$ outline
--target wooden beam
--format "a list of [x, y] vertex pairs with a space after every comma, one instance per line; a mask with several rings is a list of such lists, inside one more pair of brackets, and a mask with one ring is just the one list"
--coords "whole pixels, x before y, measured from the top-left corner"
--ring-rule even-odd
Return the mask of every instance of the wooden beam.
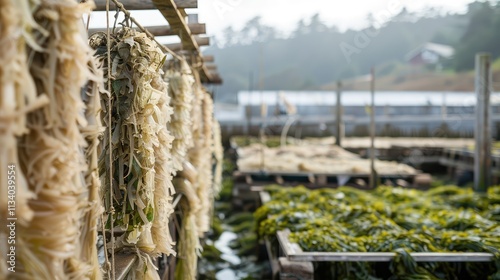
[[186, 23], [185, 19], [182, 15], [179, 9], [178, 9], [174, 0], [152, 0], [155, 5], [169, 23], [173, 31], [178, 33], [184, 48], [186, 49], [199, 51], [199, 47], [195, 40], [191, 37], [192, 33]]
[[214, 56], [208, 55], [206, 56], [202, 56], [202, 58], [203, 62], [208, 63], [206, 62], [211, 62], [213, 63], [215, 59], [214, 60]]
[[188, 16], [184, 9], [180, 9], [179, 7], [179, 11], [182, 17], [186, 20]]
[[[178, 35], [178, 34], [174, 32], [170, 26], [166, 25], [164, 26], [148, 26], [144, 27], [153, 35], [156, 36], [173, 36]], [[205, 34], [206, 32], [206, 25], [204, 24], [194, 23], [196, 24], [187, 24], [190, 29], [192, 34]], [[106, 32], [106, 28], [92, 28], [94, 29], [89, 29], [89, 34], [93, 34], [97, 32]]]
[[205, 64], [205, 65], [209, 71], [215, 71], [217, 68], [218, 67], [214, 64]]
[[[151, 0], [119, 0], [124, 6], [127, 10], [155, 10], [156, 7]], [[175, 4], [179, 9], [192, 8], [198, 8], [197, 0], [175, 0]], [[106, 0], [94, 0], [96, 7], [95, 11], [106, 11]], [[110, 1], [110, 10], [116, 10], [114, 3]]]
[[[192, 49], [186, 49], [186, 47], [184, 44], [180, 43], [173, 43], [171, 44], [165, 44], [164, 46], [175, 52], [177, 52], [183, 50], [191, 50], [192, 52]], [[195, 42], [196, 42], [198, 46], [205, 46], [209, 45], [209, 38], [207, 37], [195, 37]]]
[[223, 81], [219, 74], [220, 73], [215, 72], [211, 72], [210, 74], [209, 72], [210, 77], [210, 81], [207, 83], [214, 84], [219, 84], [219, 85], [223, 83]]
[[[178, 8], [174, 0], [152, 0], [155, 5], [165, 18], [174, 31], [178, 33], [181, 40], [182, 49], [188, 50], [192, 50], [194, 54], [198, 59], [198, 61], [202, 62], [201, 57], [200, 49], [197, 40], [193, 37], [191, 32], [189, 28], [186, 23], [185, 12], [180, 12], [184, 10]], [[202, 63], [200, 72], [200, 77], [203, 83], [211, 83], [211, 78], [210, 74], [204, 65]], [[205, 41], [208, 45], [209, 40]]]

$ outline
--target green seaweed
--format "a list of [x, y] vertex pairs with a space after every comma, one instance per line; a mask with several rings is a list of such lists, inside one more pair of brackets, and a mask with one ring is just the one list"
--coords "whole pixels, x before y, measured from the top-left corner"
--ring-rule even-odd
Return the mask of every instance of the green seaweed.
[[[418, 190], [382, 186], [369, 192], [347, 187], [335, 189], [325, 189], [309, 190], [301, 186], [289, 188], [274, 185], [266, 188], [272, 199], [255, 212], [256, 230], [260, 237], [275, 236], [277, 231], [287, 229], [291, 231], [290, 240], [298, 244], [304, 251], [325, 252], [396, 252], [397, 256], [389, 267], [389, 275], [384, 275], [376, 264], [364, 263], [331, 263], [329, 269], [335, 279], [367, 279], [371, 278], [394, 279], [487, 279], [498, 279], [500, 264], [500, 224], [498, 223], [500, 210], [499, 187], [490, 188], [486, 195], [475, 193], [471, 190], [452, 186], [438, 187], [426, 192]], [[488, 263], [416, 263], [411, 257], [410, 252], [486, 252], [494, 254], [495, 261]]]

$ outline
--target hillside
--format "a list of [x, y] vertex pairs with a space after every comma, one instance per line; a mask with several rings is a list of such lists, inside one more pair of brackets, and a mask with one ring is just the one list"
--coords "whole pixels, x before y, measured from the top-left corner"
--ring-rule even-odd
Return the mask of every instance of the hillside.
[[[432, 71], [411, 73], [411, 67], [405, 66], [400, 66], [392, 73], [376, 77], [376, 90], [399, 91], [457, 91], [474, 92], [475, 76], [474, 71], [470, 71], [457, 73], [453, 72], [434, 72]], [[342, 80], [344, 90], [370, 90], [369, 74], [355, 78]], [[492, 77], [494, 90], [498, 91], [500, 88], [500, 59], [497, 59], [492, 66]], [[319, 89], [324, 90], [336, 90], [336, 83], [332, 82], [321, 86]]]
[[[368, 20], [368, 27], [362, 30], [352, 30], [340, 31], [334, 26], [326, 26], [317, 15], [305, 21], [300, 21], [291, 35], [283, 36], [271, 27], [261, 23], [259, 18], [252, 19], [240, 30], [226, 29], [223, 38], [218, 38], [218, 45], [207, 49], [204, 53], [216, 56], [219, 71], [225, 83], [217, 90], [218, 101], [235, 102], [237, 91], [250, 89], [277, 90], [311, 90], [330, 89], [333, 82], [339, 80], [352, 80], [345, 85], [352, 89], [366, 88], [366, 83], [360, 82], [356, 78], [367, 74], [373, 65], [377, 70], [377, 88], [391, 90], [448, 90], [471, 91], [473, 86], [473, 78], [474, 56], [476, 52], [489, 51], [495, 59], [500, 56], [500, 12], [500, 4], [493, 5], [488, 2], [475, 2], [470, 4], [466, 14], [443, 14], [430, 12], [422, 14], [412, 14], [404, 9], [378, 28], [376, 22]], [[405, 57], [427, 41], [452, 46], [456, 52], [452, 60], [445, 62], [443, 73], [407, 71]]]

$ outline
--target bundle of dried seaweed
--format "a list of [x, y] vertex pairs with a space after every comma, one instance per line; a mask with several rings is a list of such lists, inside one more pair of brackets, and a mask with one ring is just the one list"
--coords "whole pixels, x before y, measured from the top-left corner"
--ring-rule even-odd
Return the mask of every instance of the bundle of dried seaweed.
[[[37, 96], [35, 87], [29, 72], [25, 47], [27, 41], [32, 41], [31, 35], [25, 32], [26, 28], [34, 29], [38, 28], [32, 17], [27, 1], [0, 0], [0, 66], [0, 116], [0, 166], [5, 169], [0, 174], [0, 220], [5, 221], [9, 218], [17, 218], [17, 223], [26, 226], [31, 221], [33, 213], [28, 204], [28, 200], [34, 196], [29, 189], [24, 175], [20, 168], [17, 147], [17, 137], [21, 136], [27, 132], [26, 123], [26, 114], [40, 106], [46, 104], [48, 100], [45, 95]], [[8, 243], [8, 228], [4, 226], [0, 228], [0, 279], [6, 279], [9, 272], [4, 258], [7, 254], [7, 248], [13, 245], [19, 250], [24, 249], [18, 244]], [[17, 209], [11, 213], [9, 209]], [[9, 269], [14, 269], [9, 265]], [[36, 5], [34, 1], [32, 5]]]
[[214, 150], [215, 164], [216, 164], [214, 172], [213, 189], [214, 196], [218, 196], [221, 190], [222, 186], [223, 161], [224, 152], [222, 144], [221, 134], [221, 130], [219, 122], [213, 117], [213, 140]]
[[37, 9], [33, 9], [31, 1], [21, 1], [20, 6], [29, 7], [35, 11], [33, 17], [40, 27], [32, 31], [34, 42], [29, 43], [30, 71], [35, 83], [38, 97], [47, 94], [49, 101], [48, 105], [29, 114], [27, 120], [28, 133], [20, 139], [19, 146], [20, 165], [27, 178], [29, 187], [36, 197], [28, 202], [35, 215], [30, 223], [19, 228], [19, 268], [16, 277], [31, 279], [91, 279], [96, 261], [81, 251], [83, 238], [81, 232], [84, 222], [83, 217], [88, 210], [89, 195], [84, 177], [87, 169], [84, 153], [86, 142], [79, 128], [88, 126], [84, 115], [85, 106], [81, 98], [81, 87], [90, 79], [98, 79], [87, 67], [92, 60], [91, 51], [86, 42], [86, 32], [81, 20], [82, 15], [91, 11], [92, 3], [79, 4], [70, 0], [55, 1], [41, 0]]
[[169, 85], [169, 89], [168, 91], [171, 98], [171, 105], [174, 111], [171, 121], [169, 125], [169, 129], [175, 138], [172, 145], [172, 151], [174, 170], [182, 170], [183, 163], [186, 159], [188, 149], [193, 146], [192, 132], [191, 128], [192, 124], [191, 114], [193, 109], [193, 92], [194, 78], [188, 65], [185, 59], [182, 59], [178, 70], [173, 67], [166, 72], [165, 78]]
[[210, 229], [210, 220], [211, 206], [213, 202], [214, 196], [212, 189], [213, 178], [212, 171], [213, 139], [213, 131], [212, 127], [213, 123], [213, 102], [209, 94], [205, 92], [203, 98], [202, 112], [203, 122], [203, 135], [204, 139], [202, 147], [202, 153], [200, 156], [200, 165], [198, 169], [199, 172], [197, 193], [201, 203], [201, 208], [197, 216], [196, 215], [199, 235], [201, 236]]
[[176, 190], [184, 195], [179, 204], [183, 215], [182, 224], [179, 236], [178, 253], [178, 259], [175, 274], [177, 279], [183, 279], [192, 280], [196, 279], [197, 265], [198, 256], [200, 253], [202, 248], [198, 236], [196, 221], [196, 214], [199, 210], [200, 205], [200, 201], [193, 187], [189, 181], [185, 179], [177, 179], [175, 183]]
[[83, 98], [87, 108], [85, 115], [88, 125], [80, 128], [86, 140], [88, 145], [85, 150], [85, 154], [88, 166], [85, 176], [88, 192], [88, 211], [85, 215], [81, 238], [82, 250], [82, 258], [92, 264], [93, 269], [90, 279], [101, 279], [102, 277], [97, 257], [97, 226], [102, 210], [101, 200], [99, 194], [101, 183], [99, 177], [98, 164], [99, 150], [98, 152], [99, 138], [104, 131], [100, 117], [101, 111], [100, 95], [104, 90], [104, 85], [102, 80], [103, 74], [101, 70], [97, 66], [97, 61], [93, 60], [89, 62], [89, 67], [97, 77], [88, 86]]
[[[109, 131], [105, 135], [102, 144], [102, 152], [99, 164], [105, 194], [106, 208], [115, 210], [113, 217], [115, 224], [127, 232], [118, 239], [120, 246], [134, 246], [154, 257], [160, 253], [173, 254], [173, 243], [168, 230], [168, 217], [173, 212], [172, 197], [174, 190], [172, 183], [172, 165], [170, 151], [173, 138], [167, 129], [172, 110], [169, 105], [170, 99], [167, 92], [167, 85], [161, 77], [165, 56], [154, 42], [145, 35], [125, 27], [112, 37], [111, 44], [111, 95], [103, 97], [105, 106], [103, 119], [106, 123], [106, 127], [111, 130], [112, 139], [108, 139]], [[106, 37], [102, 34], [98, 34], [91, 39], [91, 45], [96, 49], [104, 69], [108, 69], [106, 58]], [[109, 201], [109, 193], [113, 187], [114, 201]], [[113, 177], [113, 186], [109, 184], [109, 177]], [[113, 160], [111, 165], [109, 161], [110, 153]], [[107, 227], [111, 224], [108, 218]], [[112, 108], [107, 108], [109, 102]], [[111, 116], [111, 123], [107, 122]]]
[[[0, 5], [0, 66], [0, 114], [0, 163], [3, 168], [11, 166], [16, 179], [15, 184], [17, 194], [16, 198], [17, 218], [19, 223], [26, 225], [31, 219], [33, 214], [28, 205], [28, 199], [33, 196], [29, 190], [23, 173], [18, 169], [19, 163], [17, 148], [17, 138], [28, 132], [26, 125], [26, 113], [48, 103], [48, 98], [44, 95], [37, 96], [35, 86], [29, 72], [26, 53], [26, 41], [32, 41], [31, 35], [23, 36], [25, 28], [38, 28], [32, 17], [27, 1], [1, 0]], [[0, 172], [0, 217], [5, 221], [8, 216], [8, 192], [9, 188], [7, 172]], [[1, 227], [0, 234], [7, 229]]]

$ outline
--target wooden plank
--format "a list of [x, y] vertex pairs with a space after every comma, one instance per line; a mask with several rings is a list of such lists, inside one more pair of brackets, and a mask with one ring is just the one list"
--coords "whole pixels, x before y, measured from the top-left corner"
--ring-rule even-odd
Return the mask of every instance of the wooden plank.
[[214, 64], [206, 64], [204, 65], [208, 68], [206, 69], [210, 71], [215, 71], [217, 68], [218, 67]]
[[115, 276], [117, 280], [120, 280], [125, 279], [129, 271], [130, 271], [137, 259], [137, 255], [135, 254], [115, 254]]
[[[188, 48], [186, 49], [186, 47], [184, 44], [180, 43], [173, 43], [171, 44], [165, 44], [164, 46], [171, 50], [175, 52], [181, 51], [182, 50], [188, 50], [192, 51], [193, 49]], [[209, 45], [209, 38], [207, 37], [196, 37], [196, 40], [194, 41], [198, 42], [197, 45], [202, 46]]]
[[[364, 178], [368, 177], [371, 174], [367, 173], [321, 173], [299, 172], [277, 171], [264, 171], [265, 175], [272, 176], [280, 175], [283, 176], [299, 176], [308, 177], [312, 175], [315, 176], [347, 176], [355, 178], [359, 177]], [[384, 178], [398, 178], [407, 179], [412, 178], [421, 173], [421, 172], [414, 174], [399, 174], [395, 173], [391, 174], [380, 174], [378, 175]], [[237, 175], [239, 176], [252, 175], [263, 175], [263, 172], [260, 170], [240, 170]]]
[[[166, 25], [162, 26], [149, 26], [145, 27], [152, 35], [157, 36], [174, 36], [178, 35], [170, 26]], [[190, 29], [192, 34], [200, 35], [201, 34], [205, 34], [206, 32], [206, 25], [204, 24], [197, 23], [193, 24], [187, 24]], [[106, 28], [92, 28], [94, 29], [89, 29], [89, 33], [90, 35], [98, 32], [106, 32]]]
[[304, 280], [314, 280], [314, 267], [312, 262], [294, 262], [290, 261], [286, 258], [281, 257], [278, 259], [280, 270], [280, 280], [295, 280], [299, 279]]
[[[118, 1], [121, 2], [127, 10], [155, 10], [156, 7], [151, 0], [122, 0]], [[187, 8], [198, 8], [198, 0], [175, 0], [176, 7], [184, 9]], [[96, 7], [93, 11], [106, 11], [106, 0], [94, 0]], [[110, 10], [115, 10], [116, 8], [115, 4], [110, 0]]]
[[223, 81], [219, 74], [217, 73], [212, 73], [208, 74], [210, 75], [210, 84], [222, 84], [223, 82]]
[[[277, 232], [278, 241], [286, 257], [291, 261], [305, 261], [354, 262], [390, 262], [396, 255], [396, 253], [390, 252], [303, 252], [298, 244], [290, 242], [288, 238], [290, 232], [287, 228], [286, 230]], [[418, 252], [410, 254], [416, 262], [489, 262], [494, 260], [494, 255], [490, 253], [465, 253], [444, 253], [422, 252]]]
[[213, 63], [215, 59], [214, 60], [214, 56], [210, 55], [205, 55], [207, 56], [202, 56], [203, 63], [204, 62], [206, 63], [209, 62]]
[[265, 241], [265, 245], [267, 252], [269, 260], [271, 266], [272, 274], [271, 279], [277, 279], [278, 274], [280, 269], [278, 257], [274, 252], [271, 242], [268, 237], [263, 240]]
[[[184, 10], [178, 8], [174, 0], [152, 0], [155, 5], [169, 23], [174, 31], [178, 32], [180, 39], [181, 39], [182, 49], [188, 50], [192, 50], [195, 54], [201, 63], [201, 58], [199, 45], [196, 40], [192, 35], [192, 34], [186, 23], [186, 15]], [[202, 82], [207, 83], [211, 83], [212, 78], [211, 75], [202, 63], [200, 71], [200, 77]]]
[[174, 31], [178, 33], [184, 48], [185, 49], [194, 50], [198, 51], [199, 47], [197, 43], [192, 36], [190, 29], [188, 27], [184, 17], [174, 1], [175, 0], [152, 0], [152, 1], [159, 11], [160, 11]]

